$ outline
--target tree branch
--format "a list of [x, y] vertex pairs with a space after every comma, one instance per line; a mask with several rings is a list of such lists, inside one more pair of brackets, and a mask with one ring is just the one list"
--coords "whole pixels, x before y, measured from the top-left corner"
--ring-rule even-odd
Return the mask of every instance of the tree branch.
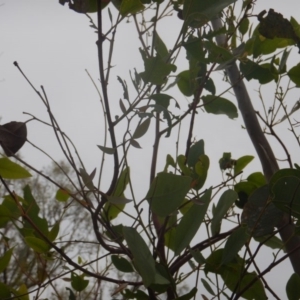
[[101, 0], [97, 0], [98, 9], [97, 13], [98, 27], [98, 42], [97, 40], [98, 53], [99, 69], [101, 85], [106, 113], [109, 130], [112, 146], [115, 150], [114, 155], [114, 169], [113, 178], [111, 184], [107, 193], [109, 195], [113, 192], [115, 185], [117, 181], [119, 170], [119, 160], [116, 141], [115, 133], [113, 123], [111, 116], [110, 108], [107, 91], [107, 83], [104, 72], [105, 68], [104, 69], [103, 56], [103, 47], [102, 24], [102, 19]]

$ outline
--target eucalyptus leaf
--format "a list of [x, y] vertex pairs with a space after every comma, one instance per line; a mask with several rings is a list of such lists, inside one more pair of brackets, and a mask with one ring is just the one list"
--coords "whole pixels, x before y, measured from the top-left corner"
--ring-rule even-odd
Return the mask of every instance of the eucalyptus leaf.
[[151, 184], [150, 188], [145, 198], [148, 200], [151, 210], [156, 214], [161, 217], [165, 217], [174, 212], [182, 203], [186, 195], [190, 188], [191, 178], [186, 176], [176, 175], [168, 173], [158, 173], [157, 175]]
[[200, 198], [204, 204], [202, 205], [193, 204], [191, 208], [185, 213], [180, 222], [176, 228], [174, 245], [175, 249], [175, 255], [179, 255], [190, 243], [197, 232], [203, 220], [210, 202], [212, 190], [211, 188], [206, 191], [204, 195]]
[[116, 255], [112, 255], [111, 258], [112, 262], [116, 268], [120, 271], [127, 273], [134, 272], [134, 270], [132, 266], [129, 261], [122, 257], [120, 257]]
[[300, 87], [300, 63], [290, 69], [287, 74], [291, 80], [292, 81], [299, 87]]
[[249, 238], [246, 227], [241, 226], [231, 234], [226, 242], [223, 253], [222, 260], [222, 264], [226, 264], [230, 262], [234, 259], [237, 254], [245, 244]]
[[184, 20], [188, 20], [188, 25], [195, 27], [200, 27], [202, 26], [216, 16], [225, 8], [237, 0], [205, 0], [199, 1], [189, 0], [185, 0], [183, 8], [183, 16]]
[[147, 119], [140, 124], [139, 124], [134, 133], [132, 137], [133, 139], [137, 139], [143, 136], [147, 131], [149, 127], [151, 119], [149, 118], [147, 118]]
[[213, 236], [219, 233], [221, 227], [221, 223], [225, 214], [226, 214], [230, 207], [231, 207], [238, 197], [237, 193], [231, 189], [227, 189], [221, 196], [218, 202], [214, 214], [213, 212], [213, 216], [211, 224], [211, 231]]
[[79, 171], [83, 181], [86, 186], [89, 190], [94, 190], [93, 178], [94, 178], [96, 170], [96, 168], [90, 173], [92, 174], [88, 174], [84, 168], [80, 168]]
[[177, 67], [173, 64], [169, 63], [166, 63], [160, 56], [150, 57], [148, 58], [143, 50], [140, 49], [141, 54], [144, 61], [145, 69], [145, 71], [139, 74], [145, 83], [151, 83], [156, 85], [160, 85], [166, 82], [166, 78], [171, 72], [175, 72]]
[[254, 156], [247, 155], [247, 156], [240, 157], [240, 158], [236, 160], [236, 162], [234, 166], [234, 175], [235, 175], [241, 172], [254, 158]]
[[135, 140], [134, 139], [130, 139], [130, 145], [131, 145], [136, 148], [141, 149], [142, 148], [139, 143]]
[[286, 291], [288, 298], [288, 300], [298, 300], [300, 297], [300, 277], [298, 274], [294, 273], [293, 273], [289, 279], [286, 286]]
[[116, 149], [114, 148], [106, 147], [98, 145], [99, 149], [103, 151], [104, 153], [109, 154], [110, 154], [110, 155], [115, 153], [116, 151]]
[[155, 262], [150, 251], [148, 246], [140, 235], [135, 228], [129, 227], [123, 227], [123, 232], [125, 239], [132, 254], [133, 255], [134, 265], [136, 269], [142, 277], [144, 285], [147, 287], [154, 283], [156, 270], [155, 269]]
[[25, 237], [24, 239], [27, 245], [35, 251], [35, 252], [40, 253], [45, 253], [49, 251], [51, 247], [50, 245], [43, 240], [32, 236], [27, 236], [29, 237]]
[[6, 157], [2, 157], [4, 158], [0, 158], [0, 176], [1, 176], [5, 179], [21, 179], [31, 177], [31, 174], [24, 168], [18, 164], [13, 162]]
[[4, 255], [0, 257], [0, 273], [4, 272], [8, 265], [10, 261], [13, 250], [13, 248], [10, 249], [6, 251], [5, 251]]
[[134, 14], [144, 9], [144, 6], [140, 0], [125, 0], [121, 2], [120, 8], [120, 12], [123, 17], [128, 16], [126, 15]]
[[221, 97], [219, 97], [212, 95], [208, 95], [200, 97], [203, 101], [204, 105], [204, 109], [205, 109], [207, 113], [218, 114], [223, 114], [227, 115], [230, 119], [233, 119], [238, 117], [238, 112], [236, 107], [233, 103], [226, 99]]

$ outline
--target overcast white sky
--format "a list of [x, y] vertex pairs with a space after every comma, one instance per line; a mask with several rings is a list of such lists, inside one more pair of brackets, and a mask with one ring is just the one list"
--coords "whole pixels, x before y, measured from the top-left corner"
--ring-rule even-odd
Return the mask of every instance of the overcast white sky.
[[[77, 147], [89, 171], [99, 166], [101, 152], [95, 145], [103, 143], [103, 116], [97, 94], [84, 70], [87, 69], [95, 80], [99, 79], [96, 46], [97, 37], [84, 14], [80, 15], [58, 4], [58, 0], [0, 0], [0, 15], [1, 40], [0, 47], [0, 96], [1, 110], [0, 115], [2, 124], [12, 121], [24, 121], [29, 118], [22, 112], [28, 112], [40, 118], [48, 120], [47, 113], [44, 106], [12, 63], [16, 60], [37, 89], [42, 84], [47, 92], [53, 111], [65, 132], [71, 137]], [[232, 152], [234, 158], [249, 154], [256, 154], [245, 132], [241, 127], [243, 123], [241, 119], [230, 121], [227, 117], [202, 114], [197, 121], [195, 134], [196, 138], [205, 140], [206, 152], [212, 161], [208, 182], [215, 184], [222, 180], [217, 163], [223, 152]], [[121, 87], [116, 78], [117, 74], [130, 84], [128, 72], [136, 67], [138, 71], [143, 71], [143, 64], [138, 49], [138, 38], [133, 31], [133, 23], [124, 23], [117, 34], [116, 53], [113, 62], [112, 76], [109, 85], [110, 100], [115, 114], [120, 114], [119, 101], [123, 94]], [[132, 149], [130, 159], [135, 162], [133, 169], [139, 176], [134, 180], [142, 185], [138, 197], [144, 197], [146, 192], [143, 183], [148, 182], [148, 176], [143, 172], [149, 166], [153, 141], [148, 136], [139, 140], [143, 150]], [[62, 157], [51, 131], [41, 124], [30, 122], [28, 126], [28, 139], [50, 153], [57, 159]], [[255, 13], [272, 8], [281, 13], [287, 18], [293, 16], [299, 21], [299, 0], [258, 0], [255, 9]], [[171, 23], [166, 20], [163, 26], [158, 27], [158, 31], [170, 49], [178, 34], [179, 22]], [[39, 168], [49, 162], [42, 154], [26, 143], [21, 153], [30, 163]], [[160, 157], [160, 161], [165, 161], [165, 154], [170, 152], [175, 145], [177, 130], [170, 139], [162, 141], [163, 153]], [[292, 153], [298, 153], [294, 139], [285, 128], [283, 138]], [[258, 84], [248, 84], [255, 105], [260, 109], [260, 103], [256, 91]], [[262, 169], [257, 158], [246, 171], [246, 175]], [[262, 89], [265, 99], [273, 98], [274, 84]], [[292, 50], [294, 66], [300, 59], [296, 47]], [[289, 262], [276, 268], [277, 274], [279, 268], [290, 274]], [[220, 80], [217, 84], [218, 93], [222, 92], [225, 86], [221, 81], [223, 77], [219, 76]], [[283, 283], [276, 288], [283, 290], [287, 277], [283, 277], [284, 272], [280, 272]], [[291, 101], [299, 98], [299, 90], [295, 90], [291, 96]], [[105, 15], [105, 26], [109, 27], [107, 8]], [[185, 103], [183, 97], [175, 92], [181, 103]], [[183, 60], [182, 70], [189, 66]], [[233, 96], [226, 96], [234, 102]], [[111, 11], [115, 11], [114, 7], [110, 5]], [[283, 153], [279, 149], [278, 156]], [[180, 149], [184, 150], [184, 143]], [[163, 169], [162, 164], [158, 171]], [[171, 154], [175, 156], [174, 150]], [[271, 143], [276, 147], [276, 143]]]

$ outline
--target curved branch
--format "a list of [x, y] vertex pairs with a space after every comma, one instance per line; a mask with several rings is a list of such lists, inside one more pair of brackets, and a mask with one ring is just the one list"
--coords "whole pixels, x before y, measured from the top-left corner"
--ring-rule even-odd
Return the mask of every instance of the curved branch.
[[117, 181], [119, 170], [119, 160], [116, 141], [115, 133], [113, 123], [111, 116], [110, 108], [107, 91], [107, 83], [104, 72], [105, 68], [104, 69], [103, 56], [103, 43], [104, 39], [102, 35], [102, 19], [101, 0], [97, 0], [98, 9], [97, 13], [98, 27], [98, 42], [97, 40], [98, 54], [99, 68], [101, 85], [106, 113], [109, 130], [112, 146], [116, 150], [113, 155], [114, 155], [114, 171], [112, 180], [109, 189], [107, 192], [108, 196], [112, 193], [114, 188]]

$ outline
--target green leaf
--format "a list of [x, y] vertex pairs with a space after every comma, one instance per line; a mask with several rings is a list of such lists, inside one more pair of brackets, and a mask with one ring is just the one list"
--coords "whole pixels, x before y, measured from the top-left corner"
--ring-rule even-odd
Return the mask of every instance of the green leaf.
[[235, 59], [231, 52], [226, 49], [215, 44], [214, 42], [210, 41], [205, 41], [204, 44], [205, 47], [208, 51], [209, 52], [208, 57], [208, 61], [213, 62], [215, 62], [221, 64], [228, 61]]
[[222, 220], [224, 216], [235, 201], [238, 197], [237, 193], [234, 191], [229, 189], [224, 192], [221, 196], [218, 202], [215, 210], [213, 214], [212, 222], [211, 223], [211, 228], [212, 236], [213, 236], [219, 233], [221, 225]]
[[191, 291], [186, 294], [184, 294], [184, 295], [177, 298], [175, 299], [182, 300], [189, 300], [195, 297], [195, 296], [197, 292], [198, 291], [196, 287], [194, 287]]
[[206, 261], [203, 255], [200, 250], [196, 249], [198, 250], [189, 249], [191, 250], [189, 250], [191, 254], [195, 260], [199, 265], [203, 265]]
[[237, 159], [235, 164], [234, 167], [234, 175], [236, 175], [242, 171], [254, 158], [254, 156], [251, 156], [247, 155], [249, 156], [245, 156], [238, 158], [240, 159]]
[[[254, 183], [250, 181], [241, 181], [234, 186], [234, 190], [238, 193], [243, 192], [247, 194], [249, 196], [259, 187], [262, 185], [258, 186], [257, 187], [257, 183]], [[265, 185], [264, 183], [263, 185]]]
[[0, 273], [4, 272], [4, 271], [7, 267], [10, 261], [13, 250], [13, 248], [12, 248], [8, 250], [7, 250], [1, 258], [0, 256]]
[[60, 222], [56, 222], [52, 228], [49, 232], [48, 237], [51, 242], [53, 242], [56, 238], [59, 232], [60, 226]]
[[5, 284], [1, 282], [0, 283], [0, 299], [7, 299], [11, 298], [11, 296], [10, 287]]
[[233, 168], [235, 162], [231, 157], [231, 153], [224, 152], [222, 157], [219, 161], [219, 165], [221, 170], [224, 170]]
[[187, 165], [190, 167], [194, 167], [196, 164], [200, 156], [204, 155], [205, 154], [204, 147], [204, 140], [199, 140], [191, 146], [188, 156], [187, 161]]
[[167, 109], [169, 107], [170, 101], [173, 97], [167, 94], [154, 94], [150, 96], [149, 99], [152, 99], [156, 101], [156, 105], [157, 104]]
[[111, 227], [109, 231], [105, 231], [105, 235], [111, 240], [115, 242], [122, 242], [124, 240], [123, 231], [123, 226], [124, 225], [120, 224], [115, 226], [113, 225], [111, 225]]
[[233, 103], [226, 99], [221, 97], [217, 97], [213, 95], [208, 95], [206, 96], [202, 96], [201, 99], [203, 100], [204, 104], [204, 109], [205, 109], [207, 113], [218, 114], [224, 114], [228, 116], [229, 118], [233, 119], [238, 117], [238, 114], [236, 106]]
[[125, 204], [124, 203], [116, 204], [111, 204], [110, 202], [106, 202], [104, 206], [104, 209], [102, 213], [104, 218], [107, 220], [112, 220], [116, 218], [123, 210], [125, 206]]
[[171, 166], [175, 168], [176, 166], [174, 159], [170, 154], [167, 154], [166, 161], [166, 166], [165, 164], [164, 172], [167, 172], [168, 167]]
[[254, 237], [267, 235], [272, 233], [274, 228], [282, 217], [282, 212], [278, 209], [275, 206], [269, 199], [269, 188], [267, 184], [255, 190], [250, 196], [247, 202], [244, 207], [241, 219], [243, 223], [247, 224], [249, 232]]
[[116, 255], [112, 255], [111, 258], [112, 262], [116, 268], [120, 271], [127, 273], [128, 272], [134, 272], [133, 268], [129, 261], [122, 257], [120, 257]]
[[180, 72], [177, 76], [177, 85], [181, 93], [187, 97], [192, 96], [195, 90], [195, 83], [192, 81], [190, 71], [188, 70], [187, 70]]
[[127, 167], [123, 169], [119, 178], [115, 189], [113, 193], [113, 196], [119, 197], [122, 196], [126, 188], [128, 183], [129, 183], [130, 177], [130, 169], [131, 168]]
[[132, 137], [133, 139], [137, 139], [143, 136], [147, 131], [149, 127], [151, 119], [149, 118], [146, 119], [146, 120], [139, 125], [138, 126], [135, 131]]
[[123, 227], [123, 232], [125, 239], [132, 254], [133, 255], [134, 265], [136, 269], [141, 276], [143, 280], [144, 285], [147, 287], [154, 283], [156, 270], [155, 269], [155, 262], [152, 256], [148, 246], [143, 239], [136, 230], [135, 228], [129, 227]]
[[215, 294], [208, 282], [203, 278], [201, 278], [201, 281], [206, 290], [212, 295], [215, 296]]
[[119, 103], [119, 105], [123, 114], [127, 113], [126, 112], [126, 108], [122, 100], [120, 98]]
[[[38, 232], [42, 232], [47, 237], [49, 233], [48, 228], [48, 223], [46, 219], [38, 216], [40, 209], [38, 205], [31, 192], [30, 186], [26, 185], [24, 189], [24, 201], [23, 207], [24, 211], [26, 211], [27, 216], [29, 216], [31, 220], [31, 222], [30, 222], [28, 220], [24, 219], [23, 228], [24, 229], [23, 234], [27, 235], [28, 231], [30, 236], [33, 234], [30, 232], [34, 232], [34, 235], [39, 238], [40, 237], [40, 233]], [[33, 225], [31, 223], [32, 221], [33, 222], [35, 226], [31, 226]], [[38, 228], [38, 231], [35, 229]]]
[[216, 91], [216, 88], [214, 83], [212, 79], [210, 78], [209, 78], [205, 81], [204, 88], [205, 89], [213, 95], [215, 95]]
[[91, 173], [92, 174], [88, 174], [84, 168], [79, 168], [80, 174], [82, 178], [84, 183], [89, 190], [93, 191], [94, 189], [93, 179], [95, 175], [96, 171], [96, 167]]
[[159, 113], [163, 112], [163, 118], [167, 120], [167, 132], [166, 137], [169, 137], [171, 133], [172, 125], [170, 114], [168, 110], [162, 105], [158, 104], [154, 104], [154, 105], [151, 104], [147, 106], [155, 108], [152, 110], [155, 111]]
[[244, 35], [247, 33], [249, 26], [250, 23], [248, 18], [243, 18], [243, 19], [239, 25], [238, 29], [241, 34]]
[[272, 249], [283, 249], [284, 251], [284, 244], [281, 239], [273, 235], [271, 237], [269, 236], [263, 236], [255, 237], [254, 239], [258, 242], [262, 243], [266, 246], [271, 248]]
[[[214, 251], [213, 251], [206, 260], [204, 271], [205, 271], [205, 274], [209, 273], [209, 272], [221, 275], [225, 268], [222, 264], [222, 260], [223, 254], [224, 249], [218, 249]], [[236, 259], [234, 263], [238, 263]]]
[[104, 153], [109, 154], [110, 154], [110, 155], [115, 153], [116, 151], [116, 149], [115, 148], [111, 148], [98, 145], [99, 149], [103, 151]]
[[204, 0], [200, 1], [190, 0], [185, 0], [183, 8], [183, 16], [184, 20], [187, 20], [189, 26], [196, 27], [200, 27], [209, 21], [218, 14], [225, 8], [237, 0]]
[[145, 83], [151, 83], [157, 85], [161, 85], [166, 82], [166, 78], [171, 72], [175, 72], [177, 67], [173, 64], [167, 63], [159, 56], [152, 57], [148, 58], [145, 53], [141, 48], [140, 50], [141, 54], [144, 61], [145, 71], [141, 73], [140, 74], [140, 75]]
[[[26, 285], [25, 284], [21, 284], [21, 285], [17, 291], [16, 295], [17, 294], [18, 295], [17, 299], [20, 300], [30, 300], [28, 293], [28, 290]], [[23, 295], [24, 296], [19, 296], [19, 295]]]
[[2, 157], [4, 158], [0, 158], [0, 176], [4, 178], [5, 179], [21, 179], [31, 177], [31, 175], [26, 169], [19, 165], [13, 162], [6, 157]]
[[171, 277], [170, 276], [170, 275], [167, 268], [163, 265], [160, 263], [156, 263], [155, 268], [156, 266], [156, 270], [154, 282], [155, 287], [154, 289], [159, 291], [160, 290], [166, 291], [168, 286], [169, 286], [170, 282], [167, 278]]
[[265, 185], [267, 183], [264, 175], [260, 172], [256, 172], [251, 174], [247, 177], [247, 181], [248, 181], [255, 184], [258, 187]]
[[186, 199], [185, 198], [181, 206], [180, 205], [180, 209], [179, 209], [182, 215], [185, 215], [188, 210], [192, 207], [194, 202], [190, 200]]
[[300, 299], [300, 277], [298, 274], [294, 273], [293, 273], [289, 279], [286, 286], [286, 292], [289, 300], [296, 300]]
[[121, 197], [113, 196], [107, 196], [107, 199], [109, 203], [115, 204], [117, 205], [122, 204], [126, 204], [132, 201], [131, 199], [128, 199], [124, 197], [120, 196]]
[[68, 300], [76, 300], [76, 297], [74, 293], [70, 288], [67, 288], [65, 289], [69, 291], [69, 296]]
[[226, 286], [232, 291], [237, 293], [247, 286], [252, 280], [256, 280], [254, 284], [244, 292], [241, 296], [246, 299], [252, 300], [254, 299], [256, 300], [267, 299], [261, 280], [257, 276], [256, 272], [249, 273], [244, 271], [244, 260], [237, 256], [229, 263], [225, 264], [222, 264], [222, 261], [224, 249], [219, 249], [211, 253], [211, 254], [206, 260], [205, 273], [211, 272], [216, 274], [220, 274]]
[[69, 198], [70, 196], [68, 191], [64, 189], [58, 189], [56, 193], [55, 199], [60, 202], [66, 202]]
[[203, 221], [205, 214], [209, 205], [212, 191], [211, 187], [210, 189], [206, 191], [204, 195], [199, 199], [202, 204], [200, 205], [194, 204], [185, 214], [176, 228], [174, 245], [175, 251], [175, 255], [179, 255], [190, 243], [197, 232], [200, 226]]
[[209, 159], [210, 158], [206, 155], [201, 155], [198, 160], [198, 161], [195, 166], [195, 176], [193, 176], [193, 189], [198, 190], [202, 188], [206, 180], [210, 162]]
[[155, 50], [160, 57], [164, 60], [166, 60], [168, 57], [169, 56], [169, 52], [166, 46], [156, 31], [153, 32], [154, 36], [154, 46]]
[[249, 82], [252, 78], [258, 80], [260, 84], [265, 84], [270, 82], [275, 79], [274, 75], [271, 71], [268, 64], [262, 65], [260, 65], [250, 60], [248, 60], [240, 63], [240, 68], [241, 72]]
[[292, 39], [280, 38], [267, 39], [260, 34], [258, 30], [259, 26], [259, 24], [254, 31], [251, 39], [247, 41], [246, 46], [246, 50], [249, 55], [253, 54], [254, 59], [255, 58], [259, 58], [258, 57], [265, 54], [266, 55], [272, 53], [278, 49], [279, 48], [285, 48], [291, 45], [294, 45], [295, 43]]
[[23, 206], [26, 208], [26, 213], [31, 217], [39, 216], [38, 215], [40, 209], [34, 197], [33, 196], [30, 188], [29, 185], [26, 185], [23, 190], [23, 194], [25, 202]]
[[222, 264], [226, 264], [232, 261], [240, 250], [245, 244], [249, 238], [249, 237], [247, 233], [247, 228], [242, 226], [235, 231], [231, 234], [226, 242], [223, 253], [222, 258]]
[[164, 236], [165, 242], [165, 246], [174, 251], [175, 248], [174, 243], [176, 231], [176, 228], [174, 227], [172, 227], [168, 229]]
[[0, 228], [1, 228], [5, 227], [8, 222], [12, 219], [15, 220], [19, 218], [21, 214], [20, 210], [18, 206], [15, 201], [11, 196], [7, 195], [8, 196], [4, 196], [4, 200], [0, 206]]
[[[92, 13], [97, 12], [97, 0], [74, 0], [73, 3], [69, 3], [69, 6], [71, 10], [73, 10], [78, 13]], [[107, 4], [110, 1], [104, 0], [103, 3]], [[64, 1], [61, 3], [64, 4]]]
[[300, 109], [300, 102], [299, 100], [295, 102], [293, 107], [291, 109], [289, 113], [285, 113], [281, 119], [280, 120], [281, 123], [283, 121], [292, 115], [294, 113]]
[[27, 245], [35, 251], [35, 252], [40, 253], [45, 253], [49, 251], [51, 247], [50, 245], [43, 240], [40, 239], [32, 236], [28, 236], [24, 238]]
[[77, 273], [72, 272], [71, 275], [71, 283], [72, 287], [75, 291], [80, 292], [84, 290], [88, 286], [89, 282], [89, 280], [85, 280], [84, 277], [85, 276], [84, 274], [80, 275], [75, 274]]
[[192, 171], [189, 167], [186, 166], [186, 157], [183, 155], [179, 155], [177, 158], [177, 162], [180, 169], [184, 175], [189, 176], [191, 175]]
[[150, 188], [145, 198], [148, 200], [150, 206], [152, 211], [159, 216], [163, 217], [167, 216], [176, 210], [182, 203], [186, 195], [190, 188], [191, 178], [186, 176], [177, 175], [166, 173], [158, 173], [157, 175], [151, 184]]
[[299, 87], [300, 87], [300, 63], [298, 63], [298, 64], [289, 70], [287, 74], [291, 80], [292, 81]]
[[125, 298], [125, 299], [129, 299], [144, 300], [149, 300], [149, 296], [147, 294], [140, 290], [134, 291], [133, 291], [126, 289], [124, 293], [123, 294]]
[[[263, 285], [261, 281], [255, 272], [247, 273], [241, 278], [241, 272], [237, 272], [235, 267], [231, 268], [227, 268], [227, 270], [225, 270], [221, 276], [224, 281], [226, 285], [231, 291], [235, 291], [237, 293], [241, 290], [245, 288], [251, 282], [256, 279], [257, 279], [254, 284], [245, 291], [241, 296], [246, 299], [249, 300], [256, 300], [267, 299]], [[238, 286], [237, 290], [236, 286]]]
[[293, 216], [299, 218], [300, 214], [300, 171], [293, 169], [283, 169], [274, 174], [270, 182], [270, 189], [272, 196], [272, 201], [276, 206], [278, 208], [283, 211], [287, 212]]
[[[125, 80], [124, 81], [120, 78], [122, 77], [117, 76], [117, 80], [121, 83], [123, 90], [123, 95], [124, 99], [129, 100], [129, 96], [127, 84]], [[121, 100], [120, 98], [120, 104], [123, 114], [126, 111], [125, 107], [122, 107], [122, 105], [124, 106]], [[125, 111], [123, 110], [125, 109]]]
[[136, 140], [132, 139], [130, 141], [130, 145], [131, 145], [136, 148], [141, 149], [141, 146], [140, 145]]
[[123, 17], [124, 17], [130, 14], [134, 14], [144, 9], [144, 5], [142, 4], [140, 0], [122, 0], [120, 8], [120, 12]]
[[197, 38], [193, 36], [189, 36], [189, 37], [186, 43], [183, 44], [183, 45], [187, 52], [188, 56], [191, 56], [196, 60], [200, 62], [206, 62], [205, 55], [206, 54], [203, 48], [203, 39], [201, 38]]

